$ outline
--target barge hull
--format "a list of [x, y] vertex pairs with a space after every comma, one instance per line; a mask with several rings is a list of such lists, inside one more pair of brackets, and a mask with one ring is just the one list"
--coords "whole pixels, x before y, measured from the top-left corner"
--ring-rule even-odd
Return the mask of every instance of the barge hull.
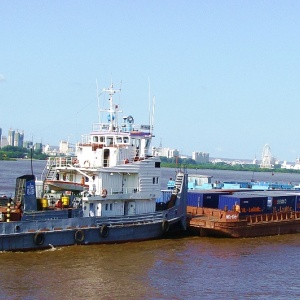
[[251, 216], [239, 219], [238, 213], [232, 212], [227, 212], [216, 209], [211, 209], [188, 207], [188, 216], [187, 229], [193, 234], [201, 236], [227, 237], [236, 238], [243, 238], [268, 236], [300, 233], [300, 212], [284, 212], [272, 214], [266, 214]]

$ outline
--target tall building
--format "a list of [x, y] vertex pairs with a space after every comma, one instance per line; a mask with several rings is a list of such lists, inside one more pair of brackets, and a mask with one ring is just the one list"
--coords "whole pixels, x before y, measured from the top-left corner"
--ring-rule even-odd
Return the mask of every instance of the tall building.
[[14, 146], [19, 147], [23, 147], [24, 137], [24, 132], [16, 131], [14, 137]]
[[67, 154], [69, 150], [69, 143], [66, 141], [61, 140], [59, 146], [59, 152], [63, 154]]
[[199, 152], [192, 152], [192, 159], [196, 161], [198, 163], [209, 163], [209, 153]]
[[0, 128], [0, 149], [2, 146], [2, 128]]
[[13, 146], [14, 146], [14, 142], [15, 130], [9, 129], [8, 134], [8, 145]]

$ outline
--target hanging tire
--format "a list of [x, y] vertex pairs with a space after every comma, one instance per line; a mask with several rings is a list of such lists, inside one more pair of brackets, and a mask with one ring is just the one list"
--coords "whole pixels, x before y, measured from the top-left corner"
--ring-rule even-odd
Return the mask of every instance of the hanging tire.
[[80, 243], [84, 241], [85, 235], [84, 237], [84, 232], [81, 230], [77, 230], [75, 233], [74, 237], [76, 242], [79, 242]]
[[102, 225], [100, 229], [100, 236], [105, 238], [106, 237], [109, 235], [109, 229], [107, 225]]
[[166, 220], [165, 219], [162, 223], [162, 229], [164, 233], [168, 231], [169, 229], [169, 222]]
[[45, 238], [45, 237], [44, 233], [39, 232], [35, 234], [34, 237], [34, 243], [39, 246], [42, 245], [43, 245]]

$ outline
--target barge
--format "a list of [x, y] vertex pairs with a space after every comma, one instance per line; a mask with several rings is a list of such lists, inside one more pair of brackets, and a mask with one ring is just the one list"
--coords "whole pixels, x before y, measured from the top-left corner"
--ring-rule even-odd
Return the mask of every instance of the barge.
[[193, 192], [189, 191], [187, 198], [187, 228], [193, 234], [201, 236], [213, 236], [242, 238], [277, 235], [300, 233], [300, 193], [296, 192], [277, 190], [279, 191], [259, 191], [255, 192], [251, 191], [226, 193], [219, 191]]
[[189, 206], [187, 208], [187, 227], [189, 232], [202, 237], [206, 237], [210, 236], [217, 237], [245, 238], [254, 237], [277, 235], [300, 233], [300, 212], [288, 211], [290, 212], [278, 212], [266, 214], [258, 214], [245, 216], [241, 216], [238, 212], [230, 211], [226, 211], [218, 209], [202, 208], [197, 208]]

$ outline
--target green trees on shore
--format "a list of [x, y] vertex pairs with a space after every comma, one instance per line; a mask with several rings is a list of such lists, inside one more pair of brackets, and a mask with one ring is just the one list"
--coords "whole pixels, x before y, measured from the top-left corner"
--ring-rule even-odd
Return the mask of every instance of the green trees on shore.
[[47, 159], [48, 156], [46, 154], [42, 153], [42, 150], [37, 150], [20, 147], [12, 146], [4, 146], [6, 147], [0, 148], [0, 160], [4, 160], [21, 159], [31, 158], [36, 159], [42, 160]]
[[213, 169], [224, 170], [243, 171], [264, 172], [268, 172], [293, 173], [300, 173], [300, 170], [288, 169], [281, 168], [281, 165], [276, 165], [271, 169], [266, 168], [262, 168], [258, 165], [250, 164], [237, 164], [233, 165], [225, 162], [213, 163], [210, 162], [201, 164], [190, 158], [184, 159], [179, 157], [173, 158], [161, 157], [161, 163], [162, 167], [176, 168], [183, 167], [189, 169]]

